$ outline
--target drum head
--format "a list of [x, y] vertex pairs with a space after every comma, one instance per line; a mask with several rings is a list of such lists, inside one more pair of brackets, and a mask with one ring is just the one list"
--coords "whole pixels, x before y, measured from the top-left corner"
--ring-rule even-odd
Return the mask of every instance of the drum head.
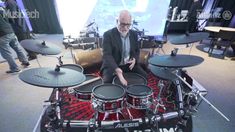
[[104, 100], [112, 100], [119, 99], [124, 96], [125, 91], [123, 87], [122, 89], [122, 87], [118, 85], [108, 84], [102, 84], [104, 85], [100, 85], [95, 87], [94, 88], [92, 91], [92, 92], [94, 96], [94, 97]]
[[[131, 72], [127, 73], [123, 73], [124, 78], [127, 80], [129, 86], [130, 85], [147, 85], [147, 80], [143, 77], [140, 75], [136, 73], [132, 73]], [[116, 75], [113, 81], [114, 84], [122, 85], [118, 77]]]
[[128, 87], [127, 88], [127, 93], [135, 96], [146, 96], [152, 94], [152, 89], [149, 87], [145, 85], [133, 85]]
[[[103, 80], [101, 78], [97, 80], [92, 82], [79, 87], [74, 89], [76, 92], [83, 93], [91, 93], [93, 88], [96, 86], [103, 84]], [[99, 77], [91, 74], [86, 74], [85, 77], [86, 75], [86, 80], [84, 81], [87, 81], [91, 79], [93, 79], [97, 77]]]
[[82, 73], [83, 73], [84, 70], [82, 66], [75, 64], [65, 64], [60, 66], [63, 68], [66, 68], [78, 71]]

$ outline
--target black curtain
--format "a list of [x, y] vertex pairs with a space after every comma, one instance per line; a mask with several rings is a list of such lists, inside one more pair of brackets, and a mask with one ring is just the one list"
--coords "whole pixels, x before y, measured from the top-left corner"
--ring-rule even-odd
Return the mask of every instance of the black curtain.
[[39, 18], [30, 18], [30, 20], [33, 30], [34, 33], [39, 33], [44, 34], [42, 33], [51, 34], [59, 34], [63, 33], [62, 29], [61, 28], [57, 17], [56, 10], [54, 4], [54, 0], [23, 0], [24, 5], [28, 12], [29, 11], [35, 11], [35, 10], [39, 12]]
[[171, 0], [170, 5], [172, 8], [176, 7], [177, 5], [178, 9], [178, 12], [181, 12], [181, 10], [188, 10], [190, 7], [193, 1], [194, 0]]

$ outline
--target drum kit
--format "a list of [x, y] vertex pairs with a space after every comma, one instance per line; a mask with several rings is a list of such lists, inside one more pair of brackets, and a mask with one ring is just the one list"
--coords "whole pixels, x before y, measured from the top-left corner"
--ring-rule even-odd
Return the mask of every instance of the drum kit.
[[[73, 64], [63, 64], [59, 56], [59, 64], [55, 68], [47, 67], [34, 68], [23, 71], [19, 75], [20, 80], [31, 85], [47, 88], [52, 88], [56, 98], [48, 101], [49, 102], [44, 108], [34, 129], [36, 132], [43, 115], [46, 115], [49, 119], [45, 126], [47, 132], [62, 131], [67, 127], [85, 128], [89, 131], [98, 131], [104, 129], [112, 129], [121, 128], [127, 131], [132, 128], [137, 128], [142, 125], [147, 126], [153, 131], [159, 131], [158, 127], [159, 122], [174, 119], [178, 120], [177, 124], [180, 126], [186, 124], [188, 120], [198, 107], [201, 99], [208, 104], [228, 121], [230, 120], [205, 98], [207, 91], [203, 93], [200, 89], [189, 84], [182, 75], [184, 68], [198, 65], [204, 61], [204, 59], [200, 57], [191, 55], [170, 54], [172, 55], [152, 56], [148, 61], [150, 70], [154, 75], [160, 79], [158, 83], [159, 92], [157, 97], [154, 96], [154, 91], [148, 84], [147, 80], [138, 74], [134, 73], [124, 73], [124, 76], [130, 84], [127, 86], [122, 86], [118, 78], [114, 77], [112, 84], [105, 84], [100, 76], [89, 74], [83, 74], [83, 69], [81, 66]], [[65, 120], [61, 115], [61, 103], [62, 98], [61, 93], [66, 90], [69, 94], [73, 95], [80, 101], [89, 102], [94, 111], [93, 117], [88, 120]], [[159, 113], [159, 108], [166, 109], [162, 100], [162, 93], [165, 88], [165, 81], [171, 81], [175, 86], [176, 96], [177, 108], [173, 111], [163, 113]], [[22, 43], [29, 50], [42, 54], [57, 54], [61, 51], [56, 47], [48, 43], [37, 41], [29, 40]], [[146, 111], [143, 116], [136, 118], [129, 109]], [[108, 120], [110, 115], [115, 115], [115, 120]], [[175, 131], [183, 131], [179, 126]], [[188, 89], [186, 89], [182, 83], [186, 85]], [[125, 108], [126, 113], [122, 113]]]

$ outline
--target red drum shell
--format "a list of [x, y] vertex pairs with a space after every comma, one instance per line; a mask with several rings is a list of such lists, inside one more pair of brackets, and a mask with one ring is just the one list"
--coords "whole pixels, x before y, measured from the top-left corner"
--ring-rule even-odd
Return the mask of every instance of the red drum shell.
[[[77, 87], [75, 86], [74, 90], [75, 96], [78, 99], [82, 101], [90, 101], [91, 97], [92, 89], [96, 86], [103, 84], [103, 82], [102, 78], [101, 78], [97, 80], [92, 82], [79, 87]], [[98, 77], [98, 76], [90, 74], [86, 74], [86, 81], [91, 80], [89, 79], [93, 79], [97, 77]]]
[[112, 113], [122, 109], [123, 107], [123, 103], [125, 91], [122, 87], [118, 85], [108, 84], [105, 84], [97, 86], [92, 90], [92, 101], [93, 107], [99, 111], [100, 112], [107, 112]]
[[127, 105], [133, 108], [138, 109], [145, 109], [149, 108], [152, 103], [153, 97], [153, 92], [151, 88], [145, 85], [134, 85], [127, 87], [126, 93], [127, 91], [126, 97], [126, 101]]

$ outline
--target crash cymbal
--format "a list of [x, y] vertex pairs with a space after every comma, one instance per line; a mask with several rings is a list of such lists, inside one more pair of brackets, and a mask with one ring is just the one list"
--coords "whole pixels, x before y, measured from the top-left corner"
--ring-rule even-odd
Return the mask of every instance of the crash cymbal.
[[209, 33], [205, 32], [196, 32], [194, 33], [189, 33], [188, 36], [184, 34], [179, 36], [177, 36], [169, 40], [172, 44], [176, 45], [180, 45], [192, 43], [200, 41], [204, 39], [207, 39], [209, 37]]
[[177, 79], [177, 76], [176, 75], [172, 73], [173, 72], [169, 70], [171, 69], [162, 68], [164, 67], [159, 67], [151, 65], [149, 65], [149, 68], [152, 73], [159, 78], [163, 80], [168, 80], [173, 81]]
[[189, 67], [197, 65], [203, 62], [205, 60], [201, 57], [192, 55], [182, 55], [178, 54], [175, 56], [168, 55], [158, 56], [156, 55], [150, 58], [148, 62], [150, 63], [148, 64], [151, 64], [155, 66], [161, 67], [174, 68], [178, 68]]
[[28, 50], [39, 54], [48, 55], [56, 55], [60, 53], [61, 53], [61, 48], [57, 46], [54, 44], [41, 40], [26, 39], [28, 40], [23, 40], [20, 42], [23, 47]]
[[79, 84], [85, 81], [86, 76], [82, 73], [71, 69], [65, 68], [60, 68], [56, 67], [58, 68], [34, 68], [27, 70], [24, 71], [19, 74], [19, 78], [23, 81], [29, 84], [36, 86], [44, 87], [49, 88], [62, 88], [74, 86]]

